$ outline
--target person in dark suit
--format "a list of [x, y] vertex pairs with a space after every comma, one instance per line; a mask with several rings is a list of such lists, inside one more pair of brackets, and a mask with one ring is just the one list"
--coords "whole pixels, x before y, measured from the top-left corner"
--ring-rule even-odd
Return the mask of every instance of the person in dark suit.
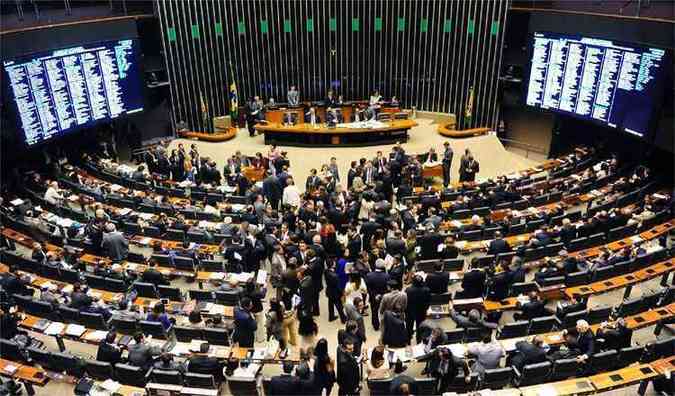
[[488, 280], [489, 286], [489, 290], [487, 298], [492, 301], [499, 301], [504, 299], [508, 297], [509, 291], [511, 284], [511, 275], [507, 268], [504, 268], [505, 264], [499, 263], [497, 267], [493, 276]]
[[322, 388], [316, 380], [315, 374], [311, 372], [307, 363], [305, 362], [301, 362], [296, 369], [295, 373], [300, 383], [300, 390], [297, 394], [304, 396], [320, 396], [322, 392]]
[[251, 348], [253, 347], [255, 339], [255, 333], [257, 329], [257, 323], [251, 311], [253, 305], [251, 299], [247, 297], [241, 299], [239, 307], [235, 307], [234, 312], [234, 320], [235, 326], [234, 337], [234, 341], [238, 343], [240, 347]]
[[598, 330], [596, 334], [597, 340], [601, 347], [601, 349], [607, 350], [614, 349], [618, 350], [622, 348], [630, 347], [633, 331], [627, 327], [623, 318], [620, 318], [613, 322], [603, 322]]
[[546, 350], [544, 347], [544, 339], [540, 336], [534, 336], [530, 342], [526, 341], [520, 341], [515, 344], [516, 351], [511, 360], [511, 365], [515, 366], [521, 373], [525, 365], [539, 363], [546, 361]]
[[306, 182], [306, 191], [312, 192], [317, 189], [320, 185], [321, 182], [319, 177], [317, 175], [317, 170], [314, 168], [310, 170], [310, 175], [307, 177]]
[[290, 361], [287, 360], [283, 362], [283, 374], [272, 377], [269, 386], [269, 396], [288, 396], [300, 394], [300, 378], [293, 375], [294, 364]]
[[460, 166], [460, 182], [471, 182], [475, 181], [475, 176], [479, 171], [479, 164], [474, 158], [470, 151], [466, 148], [465, 154], [462, 158]]
[[148, 266], [141, 276], [142, 281], [146, 283], [150, 283], [156, 286], [159, 285], [168, 285], [171, 283], [166, 279], [163, 274], [156, 269], [157, 264], [156, 261], [151, 259], [148, 263]]
[[[596, 347], [595, 337], [591, 328], [587, 321], [583, 320], [578, 320], [576, 324], [576, 331], [577, 335], [573, 338], [569, 344], [570, 348], [578, 351], [580, 355], [576, 357], [579, 362], [585, 362], [595, 353]], [[568, 336], [568, 331], [563, 329], [563, 336]]]
[[408, 332], [408, 336], [409, 340], [412, 339], [414, 328], [418, 330], [417, 342], [421, 341], [419, 331], [420, 325], [426, 318], [427, 311], [429, 307], [431, 299], [431, 293], [428, 287], [424, 286], [424, 281], [421, 276], [417, 275], [413, 279], [412, 285], [405, 290], [409, 303], [406, 308], [406, 325]]
[[106, 338], [100, 342], [96, 356], [96, 360], [109, 363], [112, 365], [122, 362], [122, 349], [115, 342], [117, 335], [115, 331], [110, 331], [106, 336]]
[[437, 232], [432, 227], [428, 227], [427, 233], [418, 239], [421, 250], [420, 255], [420, 259], [430, 259], [439, 258], [439, 253], [437, 249], [438, 245], [443, 242], [443, 235]]
[[567, 301], [558, 302], [555, 314], [558, 319], [561, 320], [567, 315], [571, 313], [576, 312], [582, 311], [587, 309], [587, 299], [580, 299], [580, 295], [575, 293], [571, 298]]
[[444, 271], [444, 266], [442, 262], [437, 262], [434, 266], [435, 271], [430, 273], [426, 277], [426, 284], [431, 294], [442, 294], [448, 292], [449, 281], [450, 277], [448, 272]]
[[267, 172], [267, 177], [263, 181], [263, 194], [270, 204], [274, 210], [278, 210], [280, 201], [282, 197], [282, 189], [278, 179], [276, 176], [272, 175], [272, 173], [269, 169]]
[[347, 178], [347, 190], [351, 189], [353, 182], [354, 178], [358, 175], [359, 175], [359, 170], [357, 166], [358, 164], [356, 161], [352, 161], [349, 168]]
[[370, 300], [371, 314], [372, 325], [375, 330], [379, 330], [380, 326], [379, 313], [379, 309], [381, 298], [387, 291], [387, 285], [390, 279], [390, 275], [384, 271], [386, 267], [384, 261], [378, 261], [376, 264], [376, 269], [366, 275], [366, 283]]
[[94, 299], [86, 294], [82, 289], [81, 285], [78, 283], [73, 284], [73, 290], [70, 297], [70, 307], [81, 311], [86, 309], [90, 307], [94, 301]]
[[462, 290], [457, 292], [454, 297], [455, 299], [466, 298], [473, 298], [482, 297], [485, 292], [485, 288], [487, 276], [483, 269], [479, 268], [477, 259], [472, 260], [470, 270], [465, 272], [461, 283]]
[[444, 392], [455, 379], [461, 366], [467, 384], [469, 382], [470, 370], [467, 361], [461, 356], [454, 356], [451, 350], [447, 348], [438, 348], [432, 353], [432, 357], [426, 370], [428, 374], [435, 378], [439, 381], [439, 388], [440, 392]]
[[569, 219], [566, 218], [562, 220], [562, 226], [559, 232], [560, 241], [567, 247], [569, 247], [569, 243], [573, 240], [578, 236], [576, 227], [573, 225]]
[[337, 274], [335, 271], [335, 263], [333, 262], [324, 273], [324, 277], [326, 284], [326, 294], [328, 301], [329, 323], [336, 319], [335, 311], [336, 309], [342, 323], [346, 322], [342, 301], [343, 290], [340, 286], [340, 282]]
[[216, 357], [208, 356], [210, 347], [209, 343], [205, 342], [200, 345], [199, 353], [193, 353], [187, 362], [187, 368], [188, 372], [196, 373], [198, 374], [213, 375], [213, 376], [217, 383], [223, 380], [223, 364]]
[[528, 296], [530, 301], [522, 304], [517, 302], [517, 307], [521, 312], [514, 313], [514, 319], [518, 321], [523, 320], [528, 321], [537, 318], [553, 314], [546, 308], [545, 303], [539, 296], [536, 291], [531, 291]]
[[487, 330], [491, 330], [495, 329], [499, 326], [495, 323], [488, 322], [483, 319], [480, 312], [476, 309], [470, 310], [467, 316], [462, 315], [451, 309], [450, 314], [451, 319], [455, 322], [458, 328], [482, 328]]
[[382, 344], [392, 348], [400, 348], [405, 347], [408, 343], [409, 338], [405, 323], [403, 312], [399, 311], [395, 308], [394, 310], [388, 310], [384, 312], [382, 326], [383, 324]]
[[496, 231], [494, 235], [494, 239], [490, 242], [489, 247], [487, 253], [489, 255], [497, 255], [501, 253], [506, 253], [511, 251], [511, 247], [507, 241], [503, 239], [502, 233], [500, 231]]
[[450, 146], [449, 142], [445, 141], [444, 144], [444, 154], [442, 163], [443, 169], [443, 184], [446, 188], [449, 184], [450, 180], [450, 171], [453, 157], [454, 153]]
[[135, 344], [128, 346], [128, 360], [129, 364], [147, 369], [152, 365], [155, 356], [160, 355], [161, 351], [159, 348], [145, 344], [145, 339], [142, 333], [139, 332], [134, 335]]
[[354, 349], [354, 346], [351, 340], [347, 339], [344, 344], [338, 347], [337, 352], [337, 380], [339, 387], [338, 393], [340, 396], [347, 395], [358, 395], [360, 391], [361, 373], [359, 365], [353, 353]]

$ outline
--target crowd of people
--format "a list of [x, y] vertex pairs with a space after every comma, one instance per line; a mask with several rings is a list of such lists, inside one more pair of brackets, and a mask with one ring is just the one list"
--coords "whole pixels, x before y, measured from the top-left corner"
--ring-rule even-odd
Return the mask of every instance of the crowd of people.
[[[222, 177], [213, 160], [200, 156], [194, 144], [188, 153], [181, 144], [169, 154], [166, 145], [158, 145], [132, 173], [119, 166], [113, 169], [137, 182], [158, 183], [168, 180], [193, 186], [212, 187], [227, 185], [247, 199], [237, 225], [229, 215], [233, 206], [196, 203], [222, 217], [214, 231], [224, 235], [219, 247], [227, 272], [256, 272], [262, 268], [269, 268], [271, 290], [254, 282], [225, 281], [218, 290], [238, 293], [239, 299], [231, 325], [217, 317], [206, 323], [195, 310], [189, 316], [187, 325], [221, 327], [229, 330], [232, 342], [248, 348], [263, 340], [276, 340], [285, 355], [291, 347], [300, 348], [302, 359], [297, 368], [285, 361], [282, 375], [271, 380], [272, 395], [297, 394], [301, 388], [314, 395], [337, 384], [341, 395], [357, 394], [362, 386], [361, 362], [366, 364], [365, 376], [371, 379], [392, 378], [392, 394], [414, 394], [415, 381], [405, 374], [406, 366], [385, 356], [386, 348], [399, 348], [423, 342], [428, 360], [424, 373], [438, 379], [442, 391], [462, 369], [465, 376], [498, 367], [505, 352], [492, 336], [500, 314], [486, 315], [480, 311], [449, 312], [457, 327], [484, 329], [483, 342], [466, 351], [476, 359], [472, 366], [444, 347], [444, 330], [426, 316], [433, 295], [448, 293], [451, 276], [439, 262], [430, 274], [417, 273], [415, 263], [422, 258], [454, 259], [461, 256], [456, 239], [464, 232], [498, 227], [486, 252], [492, 256], [515, 251], [515, 256], [484, 265], [475, 256], [463, 277], [455, 298], [483, 297], [497, 301], [507, 297], [511, 286], [533, 273], [536, 280], [599, 268], [645, 253], [639, 245], [614, 252], [604, 251], [596, 259], [584, 260], [560, 251], [557, 257], [540, 260], [536, 266], [525, 262], [525, 250], [561, 241], [566, 248], [574, 239], [631, 223], [640, 224], [672, 205], [670, 198], [656, 199], [649, 195], [630, 208], [616, 208], [555, 226], [551, 219], [566, 214], [565, 205], [526, 216], [510, 210], [499, 222], [476, 215], [454, 232], [448, 232], [444, 225], [456, 211], [484, 207], [531, 198], [541, 193], [520, 178], [501, 177], [478, 185], [473, 183], [478, 166], [468, 149], [461, 160], [459, 196], [447, 206], [440, 205], [443, 191], [427, 190], [417, 204], [411, 198], [414, 187], [426, 185], [421, 176], [421, 162], [438, 161], [433, 150], [421, 158], [407, 154], [399, 144], [386, 156], [379, 150], [374, 158], [355, 160], [342, 176], [334, 157], [319, 171], [312, 169], [302, 192], [294, 182], [287, 154], [273, 146], [265, 156], [247, 157], [238, 152], [227, 160]], [[186, 220], [166, 198], [149, 192], [131, 192], [128, 197], [136, 203], [166, 204], [169, 209], [150, 220], [94, 202], [90, 208], [93, 215], [89, 223], [62, 232], [65, 239], [85, 239], [97, 254], [107, 256], [113, 263], [110, 268], [97, 268], [106, 276], [121, 279], [129, 285], [138, 280], [157, 285], [170, 284], [170, 279], [157, 270], [157, 263], [149, 259], [148, 269], [138, 275], [120, 269], [119, 263], [129, 258], [129, 242], [115, 224], [132, 223], [161, 230], [203, 231], [196, 222]], [[620, 320], [604, 325], [595, 336], [584, 321], [577, 323], [576, 330], [565, 333], [566, 347], [550, 351], [539, 336], [519, 343], [510, 363], [518, 367], [556, 356], [573, 356], [584, 362], [595, 350], [599, 338], [604, 348], [624, 346], [631, 341], [624, 323]], [[101, 313], [106, 318], [131, 317], [158, 322], [168, 330], [177, 320], [166, 314], [163, 304], [157, 304], [148, 312], [139, 312], [130, 295], [118, 305], [106, 304], [87, 295], [85, 286], [78, 283], [68, 295], [56, 296], [48, 290], [42, 290], [39, 298], [57, 306], [64, 304], [79, 311]], [[125, 360], [134, 365], [212, 374], [219, 378], [234, 367], [208, 355], [208, 345], [184, 362], [175, 362], [170, 354], [147, 345], [140, 333]], [[565, 179], [554, 188], [565, 192], [617, 172], [617, 159], [608, 159]], [[48, 252], [37, 242], [32, 251], [32, 259], [43, 265], [72, 269], [85, 269], [70, 253]], [[56, 182], [37, 178], [27, 181], [26, 187], [41, 192], [45, 203], [65, 206], [70, 193]], [[329, 351], [330, 340], [322, 337], [315, 317], [322, 315], [320, 300], [326, 295], [329, 322], [340, 320], [344, 327], [338, 333], [335, 359]], [[633, 173], [612, 183], [612, 194], [631, 192], [649, 180], [649, 170], [639, 166]], [[544, 220], [524, 245], [511, 246], [505, 239], [511, 228], [530, 219]], [[552, 314], [536, 293], [518, 307], [517, 320], [528, 320]], [[40, 228], [42, 219], [31, 205], [10, 206], [5, 202], [2, 213]], [[99, 347], [98, 360], [121, 362], [121, 349], [115, 344], [116, 334], [112, 331]], [[63, 176], [106, 197], [110, 188], [67, 168]], [[182, 249], [162, 250], [158, 253], [187, 256], [199, 261], [208, 258], [186, 244]], [[266, 173], [261, 186], [251, 183], [242, 173], [245, 167], [261, 168]], [[11, 273], [2, 276], [2, 288], [11, 291], [24, 286], [21, 278]], [[83, 162], [110, 169], [110, 161], [86, 155]], [[584, 159], [579, 153], [566, 157], [564, 166], [573, 167]], [[378, 337], [378, 346], [368, 352], [364, 345], [369, 337]], [[443, 166], [449, 169], [453, 153], [446, 145]], [[16, 326], [2, 328], [3, 338], [12, 336]], [[377, 335], [366, 331], [366, 315]], [[267, 310], [262, 302], [266, 295], [270, 302]], [[469, 186], [477, 191], [464, 191]]]

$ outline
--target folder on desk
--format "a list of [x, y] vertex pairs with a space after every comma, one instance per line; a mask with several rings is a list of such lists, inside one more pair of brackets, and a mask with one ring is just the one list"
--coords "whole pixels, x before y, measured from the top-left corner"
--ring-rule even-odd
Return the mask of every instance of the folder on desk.
[[68, 335], [80, 338], [82, 335], [86, 330], [84, 326], [76, 324], [70, 324], [66, 327], [65, 334]]
[[47, 329], [51, 323], [48, 319], [43, 319], [45, 318], [41, 319], [34, 325], [32, 327], [37, 330], [41, 331], [45, 331], [45, 329]]

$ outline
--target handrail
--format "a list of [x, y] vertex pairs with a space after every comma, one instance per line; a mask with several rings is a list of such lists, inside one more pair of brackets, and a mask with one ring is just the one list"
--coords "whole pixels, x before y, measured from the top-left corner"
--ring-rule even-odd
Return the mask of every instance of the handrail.
[[526, 152], [526, 158], [529, 158], [529, 153], [534, 152], [539, 154], [546, 155], [547, 153], [546, 149], [541, 147], [522, 142], [517, 140], [499, 137], [500, 142], [504, 143], [505, 145], [509, 145], [518, 147], [523, 148]]

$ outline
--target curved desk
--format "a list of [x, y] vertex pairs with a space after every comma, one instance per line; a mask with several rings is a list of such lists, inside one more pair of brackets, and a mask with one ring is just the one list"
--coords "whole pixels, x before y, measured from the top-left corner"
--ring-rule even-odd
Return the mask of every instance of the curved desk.
[[272, 144], [305, 146], [323, 146], [344, 145], [361, 146], [366, 145], [389, 144], [401, 141], [405, 142], [408, 138], [408, 129], [418, 125], [414, 120], [394, 120], [393, 121], [383, 122], [384, 126], [376, 128], [353, 128], [339, 127], [329, 128], [320, 123], [316, 128], [306, 123], [290, 126], [284, 126], [278, 123], [271, 123], [256, 125], [256, 130], [265, 134], [265, 144]]
[[440, 134], [447, 137], [458, 138], [470, 137], [475, 136], [485, 135], [489, 132], [489, 128], [485, 127], [479, 128], [475, 128], [463, 130], [459, 130], [451, 129], [448, 124], [440, 124], [437, 129]]
[[237, 133], [237, 128], [233, 127], [229, 127], [226, 131], [222, 132], [220, 131], [213, 133], [208, 133], [188, 131], [179, 131], [178, 133], [181, 137], [190, 139], [195, 138], [200, 141], [217, 142], [221, 142], [229, 140], [235, 137]]

